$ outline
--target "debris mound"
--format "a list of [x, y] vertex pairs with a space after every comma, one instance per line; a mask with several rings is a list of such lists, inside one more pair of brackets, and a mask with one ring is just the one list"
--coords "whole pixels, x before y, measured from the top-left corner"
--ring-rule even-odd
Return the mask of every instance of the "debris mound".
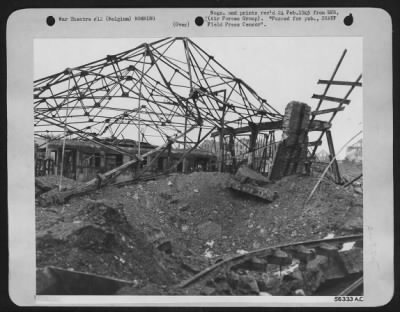
[[49, 228], [37, 233], [37, 267], [54, 266], [66, 269], [106, 275], [113, 277], [140, 281], [144, 283], [149, 280], [168, 284], [173, 282], [173, 275], [162, 265], [161, 255], [156, 253], [151, 243], [147, 241], [144, 233], [138, 231], [128, 223], [121, 206], [114, 206], [105, 201], [85, 200], [81, 209], [67, 213]]
[[[72, 198], [68, 204], [46, 207], [36, 206], [37, 238], [37, 264], [39, 268], [53, 266], [69, 270], [86, 272], [131, 281], [132, 285], [121, 288], [119, 294], [214, 294], [293, 294], [299, 290], [296, 279], [285, 277], [285, 283], [275, 281], [273, 277], [260, 277], [263, 272], [241, 273], [247, 271], [245, 267], [235, 268], [234, 273], [199, 289], [182, 290], [174, 286], [216, 263], [232, 256], [269, 246], [323, 238], [329, 234], [342, 235], [362, 232], [359, 226], [362, 219], [362, 196], [354, 192], [350, 187], [346, 188], [324, 180], [308, 203], [304, 205], [305, 200], [315, 185], [316, 177], [297, 175], [285, 177], [276, 182], [258, 183], [251, 179], [245, 179], [244, 183], [264, 189], [274, 195], [273, 202], [231, 189], [232, 175], [227, 173], [207, 172], [195, 172], [190, 174], [173, 174], [153, 180], [118, 187], [110, 185], [86, 195]], [[263, 268], [263, 262], [255, 258], [249, 266]], [[302, 291], [306, 292], [310, 289], [302, 283]]]

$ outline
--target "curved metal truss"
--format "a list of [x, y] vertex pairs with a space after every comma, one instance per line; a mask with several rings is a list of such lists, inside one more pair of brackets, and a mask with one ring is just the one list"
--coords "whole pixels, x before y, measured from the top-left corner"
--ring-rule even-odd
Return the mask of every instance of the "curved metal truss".
[[108, 55], [104, 58], [78, 67], [68, 68], [61, 72], [34, 81], [34, 107], [35, 135], [48, 137], [50, 133], [53, 139], [60, 139], [64, 137], [89, 139], [101, 144], [110, 144], [113, 140], [104, 141], [103, 138], [120, 139], [137, 137], [139, 141], [151, 143], [160, 138], [165, 142], [174, 134], [185, 133], [190, 129], [197, 131], [197, 135], [185, 135], [185, 144], [196, 143], [202, 138], [201, 129], [213, 129], [234, 128], [249, 123], [258, 123], [281, 120], [283, 116], [271, 106], [241, 79], [233, 74], [189, 38], [166, 38], [152, 43], [144, 43], [133, 49], [113, 55]]

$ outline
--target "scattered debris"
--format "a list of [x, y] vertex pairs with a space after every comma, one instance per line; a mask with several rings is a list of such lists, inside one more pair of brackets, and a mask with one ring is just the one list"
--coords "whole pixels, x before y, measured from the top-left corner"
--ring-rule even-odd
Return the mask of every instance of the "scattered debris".
[[[208, 268], [214, 262], [222, 261], [231, 255], [246, 256], [250, 254], [250, 250], [301, 239], [324, 238], [330, 232], [337, 236], [350, 231], [343, 228], [347, 220], [362, 218], [362, 207], [359, 199], [355, 199], [350, 188], [337, 188], [334, 183], [323, 182], [310, 203], [314, 207], [306, 217], [301, 217], [303, 211], [296, 203], [303, 201], [315, 182], [313, 177], [293, 176], [265, 185], [269, 191], [279, 193], [273, 204], [228, 190], [232, 176], [226, 173], [197, 172], [185, 175], [174, 174], [157, 180], [123, 187], [109, 186], [96, 193], [71, 199], [68, 205], [53, 205], [46, 207], [36, 206], [37, 230], [37, 263], [39, 268], [50, 266], [131, 281], [136, 281], [134, 285], [121, 288], [117, 293], [130, 294], [150, 294], [193, 293], [256, 295], [257, 291], [253, 278], [257, 281], [258, 294], [265, 292], [272, 295], [288, 293], [293, 294], [299, 289], [308, 294], [313, 290], [297, 281], [300, 277], [299, 268], [293, 267], [291, 259], [314, 260], [319, 250], [299, 246], [292, 251], [277, 249], [266, 258], [252, 256], [243, 264], [235, 268], [238, 279], [232, 273], [225, 281], [221, 280], [208, 284], [206, 290], [180, 289], [172, 287]], [[345, 273], [336, 272], [324, 272], [319, 281]], [[199, 199], [194, 197], [192, 192], [195, 187], [202, 194], [207, 194]], [[226, 286], [237, 283], [238, 289]], [[174, 188], [168, 187], [168, 181], [172, 181]], [[253, 277], [239, 278], [250, 273]], [[351, 261], [346, 259], [350, 269]], [[167, 285], [167, 290], [160, 286]], [[313, 285], [319, 284], [317, 279]]]

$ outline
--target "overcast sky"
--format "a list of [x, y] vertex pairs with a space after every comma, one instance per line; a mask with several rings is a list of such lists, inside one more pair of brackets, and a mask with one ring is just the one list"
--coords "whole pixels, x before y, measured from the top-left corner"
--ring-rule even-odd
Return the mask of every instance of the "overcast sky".
[[[190, 38], [234, 74], [249, 84], [259, 95], [267, 100], [269, 104], [283, 114], [286, 104], [293, 100], [304, 102], [311, 106], [313, 111], [319, 101], [311, 98], [313, 93], [320, 94], [324, 91], [324, 85], [317, 85], [318, 79], [329, 79], [344, 49], [348, 50], [345, 58], [336, 76], [335, 80], [355, 81], [358, 75], [362, 73], [362, 39], [357, 37], [225, 37], [221, 38]], [[68, 67], [75, 67], [104, 57], [108, 54], [115, 54], [135, 47], [144, 42], [150, 42], [160, 38], [136, 39], [123, 38], [119, 39], [36, 39], [34, 43], [34, 80], [63, 70]], [[362, 129], [362, 88], [356, 88], [350, 97], [351, 103], [341, 112], [334, 119], [332, 131], [336, 151], [352, 136]], [[338, 97], [344, 97], [349, 87], [332, 87], [328, 95]], [[335, 103], [328, 103], [321, 109], [335, 107]], [[321, 147], [327, 149], [326, 144]]]

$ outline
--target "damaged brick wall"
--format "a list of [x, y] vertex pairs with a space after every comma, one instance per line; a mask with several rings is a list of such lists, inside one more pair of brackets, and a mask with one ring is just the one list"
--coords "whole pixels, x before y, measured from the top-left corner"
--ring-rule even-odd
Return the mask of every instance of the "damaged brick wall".
[[282, 140], [278, 145], [276, 153], [273, 160], [273, 164], [269, 176], [270, 180], [275, 180], [285, 176], [297, 173], [302, 173], [304, 169], [304, 165], [307, 156], [308, 134], [308, 130], [310, 119], [311, 108], [307, 104], [299, 102], [293, 101], [286, 106], [285, 113], [283, 120], [283, 131]]

